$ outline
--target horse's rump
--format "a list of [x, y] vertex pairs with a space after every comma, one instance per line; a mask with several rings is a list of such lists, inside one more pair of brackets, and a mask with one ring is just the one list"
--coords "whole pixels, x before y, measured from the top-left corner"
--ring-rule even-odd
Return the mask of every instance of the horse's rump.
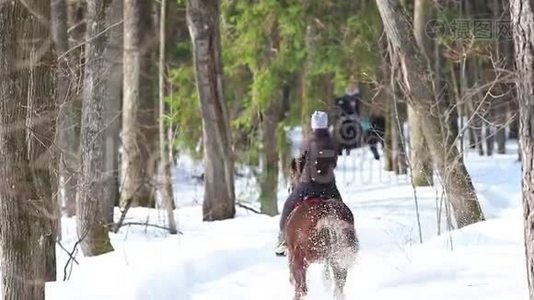
[[347, 261], [353, 261], [352, 257], [358, 250], [358, 242], [354, 226], [354, 218], [352, 212], [342, 201], [335, 199], [312, 198], [303, 201], [297, 205], [288, 218], [286, 227], [287, 245], [290, 252], [298, 248], [303, 251], [310, 261], [321, 260], [338, 260], [347, 258]]
[[314, 245], [322, 245], [319, 247], [324, 247], [323, 251], [326, 255], [323, 259], [329, 262], [335, 262], [340, 268], [347, 269], [354, 263], [356, 254], [359, 249], [358, 241], [356, 235], [354, 225], [345, 220], [341, 220], [338, 218], [331, 216], [326, 216], [320, 219], [319, 219], [316, 226], [317, 232], [315, 236], [311, 238]]

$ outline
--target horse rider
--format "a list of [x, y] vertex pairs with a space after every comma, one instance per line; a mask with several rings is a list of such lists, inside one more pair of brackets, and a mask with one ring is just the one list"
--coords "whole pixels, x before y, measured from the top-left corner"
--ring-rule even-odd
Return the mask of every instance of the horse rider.
[[287, 218], [296, 205], [307, 198], [335, 198], [341, 200], [340, 194], [335, 183], [335, 177], [333, 171], [337, 164], [337, 157], [338, 149], [332, 138], [328, 129], [328, 117], [326, 113], [322, 111], [316, 111], [312, 114], [311, 121], [312, 132], [309, 138], [302, 143], [300, 149], [301, 153], [298, 159], [300, 163], [304, 163], [303, 170], [298, 184], [289, 196], [284, 205], [280, 220], [280, 230], [278, 238], [278, 245], [275, 250], [276, 255], [282, 256], [286, 254], [287, 248], [285, 242], [285, 227]]
[[349, 155], [351, 149], [361, 148], [363, 142], [362, 137], [363, 139], [362, 133], [364, 132], [364, 128], [360, 114], [360, 109], [361, 95], [358, 85], [352, 76], [346, 89], [344, 95], [335, 99], [335, 105], [338, 109], [335, 115], [336, 116], [334, 129], [336, 142], [341, 143], [338, 155], [342, 155], [342, 151], [345, 150], [347, 155]]
[[361, 95], [358, 84], [353, 80], [351, 80], [346, 90], [344, 95], [336, 100], [336, 105], [340, 107], [344, 114], [348, 116], [353, 116], [359, 119], [360, 115], [360, 109]]

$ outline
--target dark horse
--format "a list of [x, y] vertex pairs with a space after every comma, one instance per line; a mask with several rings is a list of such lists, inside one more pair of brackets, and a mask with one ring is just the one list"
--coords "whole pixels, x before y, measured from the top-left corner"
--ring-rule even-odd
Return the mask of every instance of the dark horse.
[[385, 117], [383, 116], [372, 114], [367, 121], [363, 119], [351, 110], [347, 110], [347, 108], [341, 104], [337, 104], [334, 116], [336, 120], [335, 122], [333, 135], [340, 146], [340, 150], [339, 155], [341, 155], [344, 149], [347, 154], [350, 154], [350, 150], [360, 148], [365, 144], [369, 145], [374, 157], [377, 161], [380, 157], [378, 152], [377, 145], [380, 144], [384, 147], [384, 137], [386, 125]]
[[[354, 262], [359, 249], [359, 245], [354, 224], [354, 218], [350, 209], [341, 201], [337, 199], [313, 198], [307, 198], [299, 203], [289, 215], [286, 226], [286, 239], [290, 272], [290, 280], [296, 289], [294, 299], [300, 299], [307, 294], [306, 273], [310, 263], [325, 263], [324, 275], [326, 279], [330, 280], [330, 268], [333, 272], [335, 284], [334, 299], [343, 299], [343, 291], [346, 281], [348, 269]], [[294, 189], [302, 172], [302, 166], [293, 158], [291, 165], [291, 188]]]

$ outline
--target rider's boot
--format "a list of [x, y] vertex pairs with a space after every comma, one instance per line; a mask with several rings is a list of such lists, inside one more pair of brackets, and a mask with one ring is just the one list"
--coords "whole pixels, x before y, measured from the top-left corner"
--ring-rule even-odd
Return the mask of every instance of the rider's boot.
[[284, 234], [282, 233], [284, 232], [280, 232], [278, 236], [278, 244], [276, 248], [275, 249], [275, 254], [278, 256], [286, 256], [287, 254], [287, 247]]

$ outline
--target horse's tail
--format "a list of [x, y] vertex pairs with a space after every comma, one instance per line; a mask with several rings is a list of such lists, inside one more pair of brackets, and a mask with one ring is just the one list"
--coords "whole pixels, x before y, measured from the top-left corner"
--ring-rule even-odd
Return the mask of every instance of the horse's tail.
[[327, 260], [336, 262], [347, 268], [355, 261], [356, 255], [359, 249], [359, 245], [355, 230], [354, 225], [345, 220], [341, 219], [334, 214], [332, 215], [325, 216], [318, 220], [316, 227], [321, 237], [323, 238], [324, 247], [328, 254]]
[[318, 220], [316, 227], [317, 231], [318, 229], [319, 236], [323, 238], [323, 242], [326, 249], [330, 253], [337, 248], [336, 245], [338, 245], [342, 239], [343, 235], [344, 228], [346, 224], [342, 221], [337, 219], [334, 214], [334, 216], [326, 216]]

